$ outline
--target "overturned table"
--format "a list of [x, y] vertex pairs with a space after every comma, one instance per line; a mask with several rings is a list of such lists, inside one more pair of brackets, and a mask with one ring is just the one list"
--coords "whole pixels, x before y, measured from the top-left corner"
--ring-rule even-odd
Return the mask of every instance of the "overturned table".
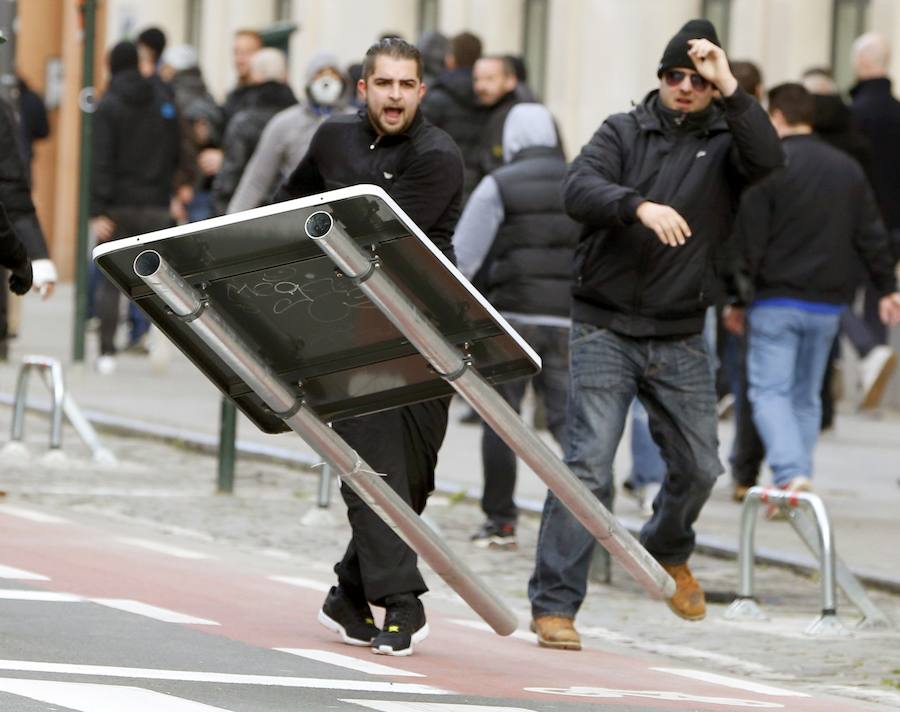
[[268, 434], [292, 430], [302, 437], [369, 506], [500, 635], [512, 634], [518, 624], [513, 613], [327, 423], [458, 392], [652, 597], [671, 597], [675, 582], [498, 394], [492, 384], [537, 373], [540, 359], [380, 187], [361, 185], [100, 245], [93, 253], [99, 267], [251, 421]]

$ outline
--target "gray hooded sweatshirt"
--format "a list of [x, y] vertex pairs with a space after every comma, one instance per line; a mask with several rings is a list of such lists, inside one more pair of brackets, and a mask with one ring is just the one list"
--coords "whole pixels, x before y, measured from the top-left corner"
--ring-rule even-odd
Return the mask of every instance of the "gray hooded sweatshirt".
[[[299, 103], [276, 114], [267, 124], [255, 150], [243, 173], [238, 186], [228, 205], [227, 213], [234, 213], [267, 204], [275, 191], [299, 163], [305, 154], [312, 138], [319, 125], [331, 115], [346, 112], [346, 98], [328, 110], [313, 104], [307, 91], [304, 96]], [[310, 85], [314, 77], [323, 69], [330, 68], [336, 69], [343, 79], [346, 91], [349, 81], [341, 70], [336, 56], [325, 52], [318, 52], [311, 58], [306, 71], [306, 88]]]

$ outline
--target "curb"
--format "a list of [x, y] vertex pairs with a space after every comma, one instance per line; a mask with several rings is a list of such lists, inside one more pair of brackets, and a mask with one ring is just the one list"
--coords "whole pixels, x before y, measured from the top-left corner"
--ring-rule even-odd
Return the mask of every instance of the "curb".
[[[135, 419], [89, 410], [83, 410], [84, 416], [99, 430], [120, 435], [148, 438], [193, 449], [214, 456], [218, 456], [218, 438], [204, 433], [155, 424]], [[294, 465], [309, 471], [321, 462], [316, 458], [284, 448], [279, 448], [239, 439], [236, 443], [236, 451], [241, 456], [284, 465]], [[754, 555], [757, 563], [789, 569], [808, 576], [818, 574], [819, 566], [812, 557], [800, 556], [758, 546]], [[737, 560], [738, 549], [736, 544], [713, 536], [697, 534], [695, 550], [706, 555], [731, 560]], [[851, 572], [866, 586], [894, 594], [900, 594], [900, 578], [859, 569], [851, 568]], [[480, 492], [449, 481], [436, 482], [435, 492], [455, 497], [461, 493], [465, 499], [477, 504], [481, 496]], [[517, 500], [520, 511], [537, 517], [541, 514], [543, 502], [527, 499]], [[631, 534], [638, 536], [643, 521], [621, 517], [620, 521]], [[26, 405], [26, 410], [49, 416], [49, 404]], [[14, 396], [0, 392], [0, 405], [14, 405]]]

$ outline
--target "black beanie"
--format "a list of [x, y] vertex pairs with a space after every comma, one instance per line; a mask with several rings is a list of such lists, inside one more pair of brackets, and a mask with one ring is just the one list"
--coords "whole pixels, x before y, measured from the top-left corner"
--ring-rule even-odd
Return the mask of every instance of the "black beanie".
[[110, 73], [114, 75], [122, 71], [130, 69], [137, 69], [138, 65], [138, 55], [136, 47], [132, 42], [124, 41], [116, 44], [109, 52], [109, 63]]
[[689, 49], [688, 40], [697, 39], [707, 39], [717, 46], [721, 47], [715, 28], [712, 23], [704, 19], [694, 19], [687, 22], [669, 42], [666, 47], [658, 66], [657, 77], [667, 70], [673, 68], [683, 68], [692, 69], [696, 66], [687, 53]]
[[141, 32], [137, 37], [136, 44], [144, 45], [149, 48], [154, 52], [154, 60], [158, 61], [166, 47], [166, 37], [163, 31], [155, 27], [151, 27]]

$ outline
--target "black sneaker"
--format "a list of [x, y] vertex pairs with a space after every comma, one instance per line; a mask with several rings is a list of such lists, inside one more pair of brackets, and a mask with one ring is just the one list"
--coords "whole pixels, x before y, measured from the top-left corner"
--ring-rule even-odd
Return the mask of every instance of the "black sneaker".
[[382, 629], [372, 643], [373, 653], [397, 656], [407, 656], [413, 653], [414, 645], [424, 640], [429, 632], [423, 605], [415, 594], [395, 594], [385, 599], [385, 617]]
[[380, 632], [374, 622], [374, 618], [367, 602], [354, 599], [340, 586], [333, 586], [330, 590], [321, 609], [318, 614], [318, 621], [328, 629], [339, 634], [344, 643], [356, 646], [369, 646]]
[[470, 537], [470, 541], [476, 546], [483, 548], [492, 548], [514, 550], [517, 548], [516, 532], [515, 524], [511, 523], [497, 523], [488, 519], [475, 534]]

